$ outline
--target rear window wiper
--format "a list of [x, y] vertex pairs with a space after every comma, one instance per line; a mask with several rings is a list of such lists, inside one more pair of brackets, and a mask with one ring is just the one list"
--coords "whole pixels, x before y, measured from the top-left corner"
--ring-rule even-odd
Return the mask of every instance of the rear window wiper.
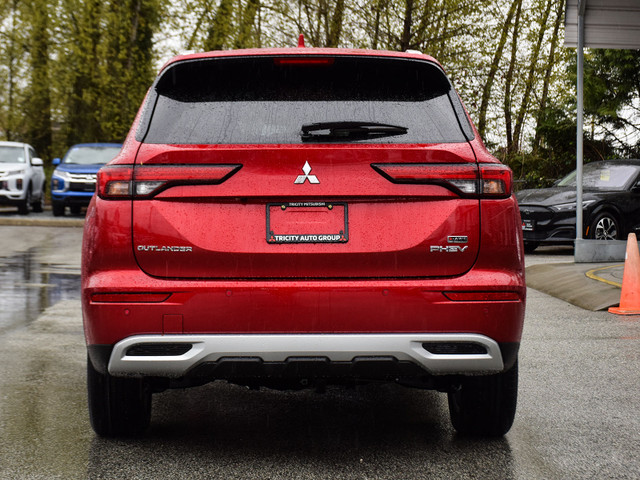
[[301, 137], [303, 142], [319, 142], [329, 140], [353, 140], [377, 138], [406, 134], [409, 130], [405, 127], [374, 122], [346, 121], [339, 121], [337, 122], [323, 122], [303, 125], [301, 128]]

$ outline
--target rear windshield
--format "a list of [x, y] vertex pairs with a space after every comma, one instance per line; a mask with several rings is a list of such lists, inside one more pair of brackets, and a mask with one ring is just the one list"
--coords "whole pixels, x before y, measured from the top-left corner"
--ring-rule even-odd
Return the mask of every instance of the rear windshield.
[[[309, 142], [334, 143], [460, 143], [472, 137], [472, 132], [456, 93], [440, 68], [430, 62], [376, 57], [268, 57], [260, 56], [199, 60], [180, 63], [165, 71], [157, 81], [148, 101], [156, 104], [146, 106], [147, 112], [153, 111], [151, 119], [145, 118], [137, 134], [140, 141], [157, 144], [292, 144]], [[306, 63], [311, 58], [317, 63]]]

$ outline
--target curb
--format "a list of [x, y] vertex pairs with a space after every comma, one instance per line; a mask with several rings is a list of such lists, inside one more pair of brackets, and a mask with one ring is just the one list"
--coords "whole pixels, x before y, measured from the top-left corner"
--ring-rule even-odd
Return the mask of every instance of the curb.
[[11, 226], [33, 226], [56, 227], [83, 227], [85, 222], [84, 218], [66, 218], [62, 217], [32, 216], [4, 216], [0, 214], [0, 225]]
[[32, 212], [26, 215], [20, 215], [13, 206], [0, 205], [0, 225], [13, 226], [32, 226], [55, 227], [83, 227], [85, 222], [85, 216], [53, 216], [51, 204], [45, 204], [43, 212]]

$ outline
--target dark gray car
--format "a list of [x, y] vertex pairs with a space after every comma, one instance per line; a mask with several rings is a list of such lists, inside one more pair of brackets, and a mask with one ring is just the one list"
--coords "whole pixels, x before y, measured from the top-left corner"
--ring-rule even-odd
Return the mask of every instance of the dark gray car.
[[[586, 164], [583, 173], [583, 238], [606, 240], [625, 239], [627, 234], [640, 230], [640, 160], [611, 160]], [[542, 244], [572, 244], [576, 237], [576, 172], [574, 171], [549, 188], [522, 190], [516, 194], [521, 213], [525, 250], [530, 252]]]

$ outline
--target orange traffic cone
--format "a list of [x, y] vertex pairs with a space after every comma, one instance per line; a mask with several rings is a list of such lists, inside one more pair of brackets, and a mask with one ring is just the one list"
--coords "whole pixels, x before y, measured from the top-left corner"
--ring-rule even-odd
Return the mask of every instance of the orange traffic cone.
[[640, 315], [640, 254], [635, 233], [630, 233], [628, 237], [623, 275], [620, 303], [619, 307], [612, 307], [608, 309], [610, 313], [622, 315]]

